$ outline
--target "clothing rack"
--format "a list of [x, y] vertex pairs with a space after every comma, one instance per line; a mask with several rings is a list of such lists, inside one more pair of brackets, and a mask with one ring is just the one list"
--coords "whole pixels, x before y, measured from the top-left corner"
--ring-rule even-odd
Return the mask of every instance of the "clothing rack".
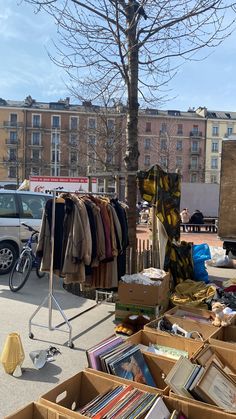
[[[53, 275], [54, 247], [55, 219], [56, 199], [58, 193], [73, 193], [83, 195], [98, 195], [102, 196], [115, 195], [112, 193], [102, 193], [84, 192], [76, 191], [76, 192], [61, 190], [52, 189], [54, 190], [50, 191], [53, 195], [52, 212], [51, 237], [51, 259], [50, 263], [49, 286], [49, 290], [47, 295], [31, 316], [29, 320], [29, 338], [32, 339], [34, 338], [34, 334], [32, 332], [32, 326], [36, 326], [44, 328], [47, 328], [52, 331], [54, 330], [58, 330], [69, 334], [68, 343], [68, 347], [74, 348], [74, 344], [72, 340], [72, 327], [69, 322], [64, 312], [60, 306], [57, 300], [53, 294]], [[49, 314], [48, 321], [48, 325], [43, 325], [38, 323], [34, 323], [33, 320], [36, 315], [45, 304], [48, 301], [48, 308]], [[64, 320], [64, 322], [54, 327], [53, 328], [52, 321], [52, 314], [53, 302]], [[67, 330], [61, 327], [65, 325], [67, 326]]]

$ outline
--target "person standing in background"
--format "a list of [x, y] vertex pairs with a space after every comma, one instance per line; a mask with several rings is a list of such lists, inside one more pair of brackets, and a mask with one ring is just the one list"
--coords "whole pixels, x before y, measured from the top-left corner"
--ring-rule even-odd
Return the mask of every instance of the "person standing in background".
[[190, 220], [190, 214], [188, 210], [188, 208], [184, 208], [180, 213], [181, 221], [183, 225], [184, 223], [183, 228], [183, 232], [187, 232], [188, 231], [186, 227], [186, 224], [188, 224]]

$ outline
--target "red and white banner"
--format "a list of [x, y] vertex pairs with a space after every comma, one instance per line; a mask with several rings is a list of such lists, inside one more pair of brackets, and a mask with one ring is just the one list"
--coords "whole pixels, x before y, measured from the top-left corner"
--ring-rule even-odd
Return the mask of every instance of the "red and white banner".
[[[63, 177], [41, 176], [30, 176], [29, 180], [30, 184], [30, 190], [36, 192], [43, 192], [56, 189], [59, 191], [64, 191], [63, 190], [71, 192], [79, 191], [80, 192], [88, 192], [89, 181], [88, 177]], [[92, 192], [95, 193], [97, 192], [97, 179], [92, 177]]]

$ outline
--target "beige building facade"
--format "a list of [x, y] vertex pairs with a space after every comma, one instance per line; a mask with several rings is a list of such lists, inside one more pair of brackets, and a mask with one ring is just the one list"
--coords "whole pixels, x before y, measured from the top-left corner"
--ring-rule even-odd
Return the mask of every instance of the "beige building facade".
[[199, 107], [195, 112], [200, 115], [206, 119], [206, 148], [205, 171], [205, 183], [220, 183], [221, 157], [222, 141], [233, 136], [236, 132], [236, 112], [222, 111], [209, 110], [204, 107]]
[[[101, 190], [104, 182], [114, 186], [115, 178], [120, 177], [124, 182], [124, 175], [126, 110], [123, 105], [105, 108], [94, 105], [90, 102], [84, 102], [80, 105], [70, 104], [69, 98], [51, 103], [38, 102], [29, 96], [23, 101], [7, 101], [0, 98], [0, 184], [7, 183], [19, 184], [23, 180], [31, 175], [52, 176], [82, 176], [93, 175], [99, 178]], [[138, 127], [139, 155], [139, 170], [146, 170], [154, 164], [159, 164], [163, 170], [170, 172], [180, 172], [183, 182], [200, 183], [198, 182], [219, 183], [220, 175], [220, 160], [221, 144], [223, 139], [235, 133], [236, 113], [210, 111], [201, 107], [196, 110], [192, 109], [185, 111], [174, 110], [140, 109]]]

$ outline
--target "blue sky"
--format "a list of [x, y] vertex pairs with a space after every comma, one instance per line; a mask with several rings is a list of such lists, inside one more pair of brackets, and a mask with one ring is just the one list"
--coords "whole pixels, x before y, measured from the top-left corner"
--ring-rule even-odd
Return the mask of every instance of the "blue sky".
[[[55, 101], [70, 95], [67, 90], [64, 81], [66, 77], [62, 70], [53, 64], [47, 54], [47, 50], [52, 44], [52, 39], [56, 39], [56, 28], [53, 24], [52, 19], [46, 14], [35, 14], [32, 6], [18, 0], [0, 0], [0, 54], [1, 58], [0, 75], [0, 97], [13, 100], [23, 100], [28, 94], [38, 101]], [[169, 85], [169, 100], [161, 107], [165, 109], [173, 109], [186, 110], [191, 107], [205, 106], [210, 109], [236, 111], [236, 79], [235, 75], [236, 59], [236, 33], [234, 33], [206, 59], [200, 62], [188, 62], [181, 67], [178, 74]]]

